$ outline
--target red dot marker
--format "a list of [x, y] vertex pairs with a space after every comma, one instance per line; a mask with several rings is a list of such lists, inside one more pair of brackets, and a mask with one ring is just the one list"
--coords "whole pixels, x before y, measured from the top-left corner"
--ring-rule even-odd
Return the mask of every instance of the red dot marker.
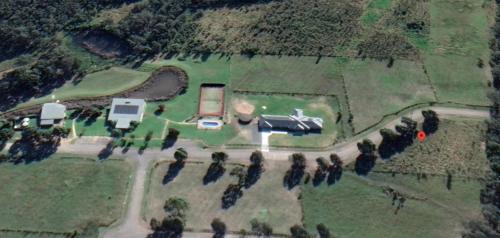
[[422, 131], [420, 131], [417, 133], [417, 137], [420, 142], [423, 142], [426, 138], [426, 133]]

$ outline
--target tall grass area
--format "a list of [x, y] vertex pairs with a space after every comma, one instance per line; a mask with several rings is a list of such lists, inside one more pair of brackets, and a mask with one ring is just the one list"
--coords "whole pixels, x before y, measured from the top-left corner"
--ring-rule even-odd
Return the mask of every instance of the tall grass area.
[[122, 216], [123, 208], [131, 171], [132, 165], [122, 160], [116, 159], [110, 159], [102, 162], [74, 156], [57, 155], [41, 162], [15, 165], [10, 163], [0, 164], [0, 179], [4, 181], [0, 187], [2, 194], [0, 202], [7, 205], [0, 210], [0, 230], [34, 231], [62, 233], [67, 232], [82, 231], [90, 222], [101, 226], [109, 226]]
[[226, 223], [228, 231], [238, 232], [242, 229], [251, 230], [250, 221], [255, 218], [262, 222], [266, 222], [272, 226], [275, 233], [288, 234], [291, 224], [300, 223], [301, 215], [300, 206], [297, 196], [297, 190], [288, 191], [282, 184], [282, 178], [288, 168], [288, 163], [266, 164], [266, 169], [259, 181], [249, 189], [244, 189], [244, 195], [237, 201], [236, 205], [228, 209], [222, 209], [221, 204], [221, 198], [228, 185], [237, 182], [237, 178], [228, 174], [234, 165], [227, 165], [225, 175], [215, 183], [203, 185], [202, 179], [209, 166], [209, 162], [201, 164], [187, 163], [174, 180], [166, 185], [162, 182], [170, 163], [161, 163], [154, 167], [150, 178], [144, 216], [147, 222], [152, 218], [161, 218], [165, 216], [163, 208], [166, 199], [176, 196], [184, 199], [188, 202], [190, 207], [186, 214], [187, 228], [195, 231], [210, 230], [211, 219], [219, 218]]
[[[426, 179], [419, 180], [415, 177], [410, 175], [397, 175], [393, 177], [387, 174], [372, 174], [366, 178], [349, 173], [344, 173], [342, 180], [331, 187], [324, 185], [317, 187], [306, 185], [302, 188], [302, 203], [304, 214], [304, 222], [307, 229], [313, 233], [317, 224], [323, 223], [330, 228], [333, 235], [339, 237], [361, 238], [366, 237], [378, 238], [405, 237], [409, 238], [416, 237], [433, 237], [437, 238], [458, 237], [462, 226], [462, 222], [479, 215], [480, 211], [478, 195], [481, 187], [479, 182], [473, 181], [455, 181], [451, 190], [447, 190], [444, 177], [430, 177]], [[391, 204], [392, 198], [384, 193], [381, 186], [388, 185], [406, 194], [410, 194], [416, 199], [408, 199], [396, 215], [396, 207]]]
[[151, 73], [147, 73], [121, 67], [112, 67], [112, 68], [87, 75], [79, 81], [70, 81], [61, 87], [55, 90], [49, 95], [31, 100], [25, 103], [19, 104], [17, 108], [28, 106], [59, 100], [63, 101], [66, 100], [82, 98], [89, 98], [116, 94], [127, 90], [139, 85], [147, 80]]
[[353, 60], [345, 67], [344, 76], [349, 97], [349, 102], [352, 114], [355, 131], [358, 132], [376, 123], [382, 119], [384, 115], [398, 112], [404, 108], [415, 104], [436, 101], [434, 96], [432, 87], [426, 77], [425, 73], [421, 64], [412, 61], [396, 60], [391, 68], [387, 66], [388, 61], [366, 60]]

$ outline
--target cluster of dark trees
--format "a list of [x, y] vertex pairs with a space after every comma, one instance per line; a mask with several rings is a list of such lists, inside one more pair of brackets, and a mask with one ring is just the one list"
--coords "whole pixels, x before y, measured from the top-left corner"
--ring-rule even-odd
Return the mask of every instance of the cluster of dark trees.
[[189, 204], [184, 200], [177, 197], [173, 197], [168, 199], [165, 203], [164, 208], [165, 213], [166, 211], [166, 216], [163, 220], [159, 221], [154, 218], [150, 221], [150, 226], [153, 231], [154, 232], [146, 237], [150, 238], [181, 238], [183, 232], [185, 228], [186, 220], [186, 213], [189, 208]]
[[290, 156], [290, 159], [292, 163], [291, 167], [285, 174], [283, 182], [285, 186], [289, 189], [291, 189], [300, 184], [301, 181], [305, 174], [306, 162], [306, 157], [301, 153], [295, 153]]
[[[394, 155], [403, 151], [409, 146], [413, 144], [418, 132], [417, 129], [417, 122], [407, 117], [403, 117], [401, 120], [402, 125], [395, 125], [395, 131], [385, 128], [380, 130], [380, 133], [383, 139], [378, 147], [370, 140], [366, 139], [357, 145], [360, 152], [360, 154], [356, 160], [355, 167], [356, 174], [367, 175], [375, 165], [375, 162], [379, 154], [381, 158], [386, 159], [390, 158]], [[422, 113], [424, 120], [422, 127], [425, 134], [429, 135], [436, 132], [439, 126], [440, 121], [437, 112], [430, 110], [424, 110]]]
[[150, 0], [138, 4], [132, 9], [131, 13], [116, 26], [102, 26], [108, 31], [127, 41], [134, 51], [143, 57], [148, 57], [161, 52], [187, 52], [194, 48], [193, 40], [196, 26], [193, 19], [199, 18], [201, 13], [195, 14], [188, 9], [191, 5], [191, 1], [161, 0]]
[[68, 80], [79, 73], [80, 64], [77, 59], [69, 56], [64, 52], [60, 50], [53, 50], [43, 54], [39, 58], [34, 64], [23, 66], [7, 74], [0, 82], [0, 110], [2, 111], [10, 108], [33, 97], [37, 97], [49, 94], [52, 90], [61, 86]]
[[343, 168], [343, 162], [337, 154], [331, 154], [330, 159], [331, 163], [323, 157], [320, 157], [316, 159], [318, 166], [314, 174], [313, 183], [314, 186], [318, 186], [326, 179], [328, 185], [334, 184], [336, 182], [341, 179]]
[[39, 130], [28, 127], [22, 131], [20, 139], [15, 141], [9, 149], [7, 156], [9, 160], [15, 163], [38, 161], [49, 157], [56, 152], [62, 138], [66, 138], [72, 130], [68, 128], [56, 127], [49, 130]]
[[14, 135], [14, 130], [11, 123], [8, 121], [4, 120], [0, 120], [0, 149], [4, 149], [3, 148], [8, 140], [10, 140]]
[[246, 170], [241, 166], [236, 167], [231, 171], [230, 175], [235, 177], [238, 179], [237, 183], [231, 184], [227, 187], [223, 194], [222, 199], [222, 208], [226, 209], [236, 204], [237, 200], [243, 196], [243, 189], [247, 189], [257, 182], [261, 175], [264, 170], [264, 158], [263, 154], [259, 151], [254, 151], [250, 157], [250, 164]]
[[0, 53], [1, 51], [0, 60], [18, 55], [22, 53], [33, 51], [40, 47], [44, 48], [52, 43], [53, 37], [56, 33], [65, 30], [71, 30], [83, 23], [88, 21], [102, 9], [109, 7], [116, 6], [125, 2], [131, 2], [128, 0], [82, 0], [78, 1], [68, 0], [35, 1], [25, 0], [2, 0], [0, 3]]

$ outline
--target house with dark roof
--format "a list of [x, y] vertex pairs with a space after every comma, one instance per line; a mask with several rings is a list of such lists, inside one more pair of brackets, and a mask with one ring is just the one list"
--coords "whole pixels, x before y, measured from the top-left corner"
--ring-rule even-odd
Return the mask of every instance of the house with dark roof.
[[279, 115], [260, 115], [258, 125], [259, 131], [276, 131], [287, 132], [293, 134], [302, 134], [317, 133], [321, 133], [323, 128], [323, 118], [304, 116], [303, 110], [299, 109], [294, 109], [293, 113], [287, 116]]
[[108, 120], [115, 123], [115, 128], [120, 129], [128, 129], [132, 122], [142, 122], [142, 121], [146, 106], [146, 103], [144, 99], [139, 99], [117, 98], [113, 98], [112, 105], [109, 113]]
[[66, 109], [66, 106], [58, 103], [46, 103], [44, 104], [43, 104], [40, 116], [40, 125], [43, 126], [50, 126], [57, 125], [62, 126], [62, 125], [64, 121]]

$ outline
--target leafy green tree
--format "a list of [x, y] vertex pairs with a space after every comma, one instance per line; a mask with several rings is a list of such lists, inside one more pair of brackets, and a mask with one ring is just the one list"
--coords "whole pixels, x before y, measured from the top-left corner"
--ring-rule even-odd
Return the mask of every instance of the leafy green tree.
[[423, 116], [424, 116], [423, 129], [423, 130], [426, 134], [430, 134], [435, 133], [438, 129], [440, 120], [436, 112], [432, 110], [421, 111]]
[[168, 199], [167, 199], [164, 206], [164, 209], [168, 216], [178, 217], [183, 218], [185, 218], [185, 214], [189, 208], [189, 204], [183, 199], [178, 197], [172, 197]]
[[203, 179], [203, 183], [206, 184], [211, 183], [209, 182], [214, 182], [220, 178], [225, 172], [225, 163], [228, 159], [228, 155], [224, 152], [214, 152], [211, 157], [213, 162], [211, 164], [208, 169], [206, 174]]
[[255, 151], [251, 154], [250, 159], [251, 164], [248, 168], [246, 177], [245, 182], [245, 188], [249, 188], [259, 180], [264, 169], [264, 163], [265, 159], [262, 153], [263, 152], [256, 150], [258, 151]]
[[292, 163], [291, 167], [287, 172], [285, 175], [284, 180], [285, 185], [290, 189], [294, 187], [299, 184], [305, 173], [306, 164], [306, 160], [305, 156], [301, 153], [295, 153], [290, 156], [290, 159]]
[[317, 164], [317, 168], [315, 172], [313, 180], [313, 184], [316, 186], [320, 184], [324, 181], [328, 174], [328, 169], [330, 166], [329, 162], [324, 158], [322, 157], [320, 157], [316, 159]]
[[188, 157], [188, 152], [183, 148], [179, 148], [175, 151], [174, 156], [175, 160], [180, 163], [184, 163], [184, 162]]
[[225, 234], [227, 229], [226, 225], [223, 221], [218, 218], [216, 218], [212, 220], [211, 225], [212, 229], [214, 233], [214, 237], [216, 238], [220, 237], [224, 237], [224, 233]]

